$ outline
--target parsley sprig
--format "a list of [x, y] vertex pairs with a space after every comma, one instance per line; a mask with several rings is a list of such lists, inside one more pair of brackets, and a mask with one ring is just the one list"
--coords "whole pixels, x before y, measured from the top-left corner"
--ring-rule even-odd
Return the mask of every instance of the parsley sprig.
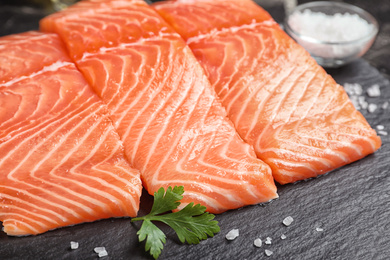
[[217, 221], [213, 220], [215, 216], [205, 211], [207, 207], [191, 202], [179, 211], [175, 212], [165, 213], [175, 209], [181, 204], [180, 200], [183, 198], [184, 188], [183, 186], [176, 186], [173, 188], [168, 186], [166, 193], [163, 187], [154, 193], [154, 202], [150, 213], [144, 216], [133, 218], [131, 222], [143, 220], [142, 226], [137, 233], [140, 243], [146, 239], [145, 250], [148, 251], [150, 250], [150, 254], [157, 260], [166, 241], [166, 235], [151, 221], [159, 221], [164, 223], [174, 229], [179, 239], [182, 243], [197, 244], [202, 240], [212, 237], [220, 231]]

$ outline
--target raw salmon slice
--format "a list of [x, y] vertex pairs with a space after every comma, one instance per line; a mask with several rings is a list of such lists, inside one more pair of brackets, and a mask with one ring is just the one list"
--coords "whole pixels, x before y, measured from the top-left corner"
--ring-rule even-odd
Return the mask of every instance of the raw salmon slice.
[[4, 231], [9, 235], [23, 235], [38, 234], [52, 229], [111, 217], [136, 216], [139, 206], [139, 200], [142, 188], [139, 171], [131, 168], [125, 158], [122, 144], [109, 117], [107, 107], [93, 91], [67, 55], [63, 44], [57, 35], [37, 32], [28, 32], [0, 38], [0, 125], [0, 219], [3, 223]]
[[264, 10], [250, 0], [207, 0], [189, 1], [181, 0], [157, 3], [154, 7], [183, 37], [205, 70], [212, 85], [216, 91], [241, 137], [254, 147], [258, 157], [271, 166], [275, 180], [282, 184], [289, 183], [323, 174], [344, 165], [360, 159], [376, 151], [381, 146], [381, 141], [362, 115], [353, 106], [344, 90], [313, 60], [307, 52], [282, 31]]
[[151, 195], [161, 187], [183, 185], [185, 191], [182, 207], [190, 202], [200, 203], [206, 206], [209, 212], [217, 213], [251, 204], [265, 202], [277, 197], [275, 186], [269, 166], [257, 159], [252, 147], [242, 141], [234, 129], [202, 69], [185, 43], [153, 9], [141, 1], [105, 1], [102, 8], [102, 3], [82, 2], [68, 9], [66, 13], [55, 14], [46, 18], [41, 21], [41, 29], [58, 33], [66, 43], [68, 48], [78, 67], [108, 106], [116, 128], [125, 145], [125, 152], [131, 163], [140, 171], [144, 186]]

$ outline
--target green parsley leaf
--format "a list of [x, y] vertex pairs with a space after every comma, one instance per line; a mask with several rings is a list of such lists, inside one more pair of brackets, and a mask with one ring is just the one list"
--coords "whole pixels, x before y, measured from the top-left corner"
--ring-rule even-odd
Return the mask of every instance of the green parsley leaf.
[[154, 202], [151, 211], [148, 215], [156, 215], [161, 214], [165, 212], [170, 211], [175, 209], [181, 204], [180, 201], [183, 197], [182, 195], [184, 192], [184, 187], [182, 186], [176, 186], [172, 189], [173, 188], [169, 186], [166, 192], [165, 193], [164, 188], [161, 187], [158, 191], [154, 193]]
[[163, 245], [166, 241], [166, 237], [164, 233], [156, 226], [149, 220], [144, 220], [144, 221], [140, 229], [137, 233], [140, 242], [144, 241], [146, 237], [147, 238], [145, 247], [145, 251], [149, 251], [150, 249], [150, 253], [156, 260], [161, 253], [162, 248], [163, 250]]
[[169, 186], [165, 193], [163, 188], [160, 188], [154, 195], [154, 203], [150, 213], [146, 216], [134, 218], [130, 221], [137, 221], [142, 220], [144, 221], [140, 229], [137, 233], [140, 243], [146, 239], [145, 250], [150, 252], [150, 253], [156, 260], [163, 250], [163, 245], [166, 241], [166, 235], [155, 225], [150, 221], [159, 221], [164, 223], [174, 229], [179, 239], [183, 243], [196, 244], [203, 240], [213, 236], [220, 231], [220, 228], [217, 221], [213, 220], [215, 216], [205, 211], [207, 208], [199, 204], [190, 203], [185, 207], [179, 211], [172, 213], [162, 214], [175, 209], [181, 204], [180, 201], [183, 197], [184, 190], [184, 186], [175, 186], [173, 189]]

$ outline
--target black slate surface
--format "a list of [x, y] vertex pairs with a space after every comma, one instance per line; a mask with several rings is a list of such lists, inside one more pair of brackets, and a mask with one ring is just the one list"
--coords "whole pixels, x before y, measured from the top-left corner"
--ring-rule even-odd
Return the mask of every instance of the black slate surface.
[[[217, 215], [216, 219], [220, 222], [221, 232], [213, 238], [203, 241], [197, 245], [181, 245], [172, 230], [162, 227], [167, 233], [168, 239], [160, 259], [376, 259], [389, 259], [390, 253], [390, 136], [382, 136], [383, 145], [379, 151], [359, 161], [336, 170], [326, 175], [310, 180], [278, 187], [280, 198], [268, 204], [251, 206]], [[58, 229], [37, 236], [21, 237], [9, 237], [0, 231], [0, 259], [99, 259], [93, 249], [98, 246], [105, 246], [109, 256], [101, 259], [152, 259], [144, 250], [144, 243], [138, 243], [136, 233], [140, 224], [131, 224], [129, 218], [105, 220]], [[380, 84], [382, 96], [373, 98], [366, 97], [367, 101], [381, 105], [386, 101], [390, 102], [390, 83], [379, 71], [364, 60], [361, 59], [349, 65], [336, 70], [327, 70], [340, 83], [359, 83], [366, 89], [374, 84]], [[373, 113], [362, 111], [370, 124], [374, 127], [380, 123], [390, 134], [390, 108], [377, 110]], [[146, 214], [150, 208], [152, 197], [144, 193], [142, 198], [140, 215]], [[224, 235], [233, 228], [239, 228], [240, 235], [235, 241], [227, 241]], [[292, 216], [295, 220], [288, 228], [282, 222], [286, 216]], [[254, 247], [253, 242], [256, 238], [261, 238], [264, 245], [260, 248]], [[70, 250], [70, 241], [77, 241], [80, 245], [78, 250]], [[273, 256], [267, 257], [264, 252], [265, 248], [273, 251]], [[272, 245], [264, 244], [266, 236], [272, 238]], [[287, 235], [285, 240], [279, 239], [282, 234]], [[317, 226], [325, 230], [321, 232], [316, 231]]]

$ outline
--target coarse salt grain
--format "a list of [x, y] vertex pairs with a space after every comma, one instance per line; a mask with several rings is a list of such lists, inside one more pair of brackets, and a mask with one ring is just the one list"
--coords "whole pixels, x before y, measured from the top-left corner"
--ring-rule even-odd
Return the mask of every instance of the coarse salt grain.
[[377, 107], [377, 105], [372, 103], [368, 105], [368, 108], [367, 108], [370, 113], [372, 113], [376, 111]]
[[380, 88], [378, 84], [374, 84], [376, 85], [373, 85], [367, 89], [367, 93], [369, 97], [379, 97], [381, 95]]
[[79, 247], [79, 243], [74, 241], [71, 241], [70, 244], [70, 246], [72, 250], [80, 248]]
[[345, 83], [344, 86], [345, 91], [350, 95], [356, 95], [358, 96], [362, 94], [363, 93], [363, 89], [361, 85], [357, 83]]
[[350, 96], [350, 99], [356, 109], [359, 110], [361, 109], [361, 107], [359, 103], [358, 96]]
[[375, 127], [379, 130], [384, 130], [384, 126], [382, 125], [378, 125]]
[[324, 230], [324, 229], [320, 227], [316, 227], [316, 231], [319, 232], [325, 231]]
[[345, 91], [346, 91], [349, 96], [350, 99], [354, 106], [357, 110], [366, 109], [367, 109], [368, 105], [368, 102], [366, 101], [364, 96], [362, 96], [363, 92], [363, 88], [360, 84], [356, 83], [345, 83], [344, 86]]
[[98, 257], [103, 257], [108, 255], [108, 253], [105, 248], [106, 247], [95, 247], [94, 250], [94, 252], [98, 254]]
[[254, 240], [254, 246], [259, 247], [263, 246], [262, 245], [262, 240], [259, 238], [258, 238]]
[[382, 104], [382, 109], [387, 109], [389, 105], [389, 102], [387, 101]]
[[283, 220], [283, 224], [286, 226], [290, 226], [294, 219], [290, 216], [287, 217]]
[[101, 257], [108, 256], [108, 252], [105, 250], [100, 252], [99, 251], [98, 255], [99, 259]]
[[274, 253], [270, 250], [266, 249], [265, 252], [266, 256], [270, 256]]
[[268, 237], [267, 236], [265, 243], [265, 244], [269, 245], [272, 244], [272, 238]]
[[105, 251], [105, 247], [95, 247], [94, 250], [95, 253], [99, 253], [103, 251]]
[[387, 136], [388, 134], [388, 132], [386, 131], [381, 130], [377, 132], [379, 133], [378, 134], [383, 136]]
[[282, 234], [280, 238], [283, 240], [287, 238], [286, 235]]
[[239, 235], [239, 229], [233, 229], [231, 230], [227, 233], [225, 237], [226, 237], [227, 240], [232, 240], [236, 239]]
[[360, 108], [367, 109], [369, 105], [367, 101], [366, 101], [364, 96], [358, 96], [358, 99], [359, 105], [362, 107]]

